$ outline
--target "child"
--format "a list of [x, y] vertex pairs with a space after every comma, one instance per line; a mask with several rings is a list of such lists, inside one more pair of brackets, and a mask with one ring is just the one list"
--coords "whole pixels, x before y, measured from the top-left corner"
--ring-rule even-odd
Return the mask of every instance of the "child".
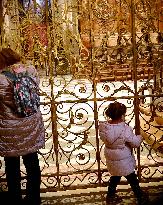
[[113, 202], [116, 198], [116, 188], [119, 182], [120, 182], [121, 176], [125, 177], [129, 183], [138, 201], [138, 205], [147, 204], [148, 197], [146, 195], [141, 189], [139, 185], [139, 182], [135, 173], [136, 162], [133, 154], [132, 153], [132, 148], [138, 148], [143, 140], [143, 138], [139, 135], [136, 136], [133, 132], [131, 127], [124, 122], [126, 110], [126, 106], [118, 102], [115, 102], [110, 104], [106, 110], [105, 114], [110, 120], [103, 122], [99, 122], [99, 134], [101, 139], [105, 144], [105, 152], [106, 162], [108, 170], [111, 175], [109, 183], [107, 195], [106, 200], [108, 202]]

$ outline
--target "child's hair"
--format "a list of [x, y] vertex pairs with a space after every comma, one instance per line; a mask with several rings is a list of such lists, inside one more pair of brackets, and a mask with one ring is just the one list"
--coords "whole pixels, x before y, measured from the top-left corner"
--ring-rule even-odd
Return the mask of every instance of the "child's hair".
[[2, 50], [0, 52], [0, 61], [2, 62], [1, 69], [5, 68], [4, 67], [12, 65], [20, 61], [21, 59], [20, 55], [14, 51], [10, 48], [2, 48]]
[[125, 105], [121, 103], [117, 102], [113, 102], [115, 103], [110, 103], [108, 107], [105, 112], [106, 116], [112, 119], [113, 120], [117, 120], [121, 118], [123, 114], [124, 115], [125, 114], [127, 109]]

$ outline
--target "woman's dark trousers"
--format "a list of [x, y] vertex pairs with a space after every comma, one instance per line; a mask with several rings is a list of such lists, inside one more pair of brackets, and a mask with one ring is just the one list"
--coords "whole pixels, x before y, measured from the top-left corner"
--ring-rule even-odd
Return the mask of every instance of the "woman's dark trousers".
[[[136, 176], [135, 172], [132, 173], [126, 176], [125, 177], [130, 185], [136, 197], [138, 198], [142, 196], [142, 191], [139, 185], [139, 180], [138, 182], [137, 175]], [[107, 195], [111, 197], [115, 197], [114, 196], [116, 192], [117, 185], [118, 185], [121, 179], [121, 176], [111, 176], [110, 179], [108, 188], [108, 192]]]
[[[33, 153], [32, 153], [22, 156], [23, 162], [25, 166], [27, 175], [26, 194], [26, 198], [29, 202], [31, 205], [36, 204], [40, 204], [40, 192], [41, 174], [39, 165], [39, 161], [38, 157], [37, 152]], [[7, 182], [8, 188], [9, 197], [12, 203], [14, 202], [18, 204], [20, 204], [22, 199], [21, 188], [21, 181], [20, 162], [20, 157], [6, 157], [4, 158], [5, 162], [5, 169]]]

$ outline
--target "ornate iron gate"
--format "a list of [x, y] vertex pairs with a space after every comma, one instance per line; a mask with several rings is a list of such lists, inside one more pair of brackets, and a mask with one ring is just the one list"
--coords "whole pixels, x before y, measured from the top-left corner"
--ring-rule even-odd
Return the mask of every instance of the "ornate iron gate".
[[[162, 1], [140, 0], [66, 0], [24, 1], [7, 1], [3, 0], [4, 11], [2, 16], [1, 35], [2, 45], [16, 46], [25, 58], [32, 60], [39, 71], [41, 79], [40, 87], [42, 94], [41, 98], [42, 102], [41, 109], [44, 119], [46, 131], [46, 147], [40, 151], [40, 164], [42, 172], [42, 192], [91, 187], [105, 186], [109, 176], [106, 169], [102, 143], [99, 139], [98, 132], [98, 121], [104, 119], [104, 111], [109, 102], [116, 100], [125, 103], [128, 109], [126, 118], [127, 122], [134, 128], [136, 135], [140, 133], [145, 137], [141, 148], [134, 151], [137, 158], [137, 169], [141, 182], [162, 181], [162, 158], [163, 150], [162, 146], [163, 126], [163, 95], [162, 90], [163, 30]], [[1, 164], [1, 180], [5, 180], [3, 158]], [[12, 42], [7, 37], [9, 31]], [[22, 166], [22, 175], [24, 171]]]

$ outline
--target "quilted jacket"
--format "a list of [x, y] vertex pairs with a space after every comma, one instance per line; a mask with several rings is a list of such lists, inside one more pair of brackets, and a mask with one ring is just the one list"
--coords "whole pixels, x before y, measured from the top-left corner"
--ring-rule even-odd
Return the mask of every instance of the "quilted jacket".
[[123, 122], [116, 124], [109, 124], [111, 123], [104, 121], [106, 122], [99, 122], [99, 134], [102, 141], [104, 142], [105, 146], [104, 155], [105, 153], [106, 163], [107, 167], [110, 174], [114, 176], [126, 176], [130, 174], [134, 171], [136, 167], [136, 163], [135, 158], [132, 152], [132, 148], [138, 148], [140, 145], [143, 139], [140, 135], [136, 136], [133, 132], [132, 128], [129, 126], [124, 122]]
[[[41, 113], [40, 110], [36, 113], [28, 117], [19, 117], [15, 111], [16, 109], [14, 102], [13, 89], [13, 85], [12, 81], [7, 78], [4, 74], [0, 73], [0, 156], [19, 156], [34, 152], [44, 147], [45, 143], [45, 133], [44, 126]], [[28, 71], [30, 75], [36, 74], [36, 71], [33, 66], [29, 68], [25, 67]], [[14, 66], [15, 71], [17, 69], [18, 72], [21, 72], [20, 64], [15, 64]], [[24, 72], [24, 67], [23, 66], [23, 70]]]

